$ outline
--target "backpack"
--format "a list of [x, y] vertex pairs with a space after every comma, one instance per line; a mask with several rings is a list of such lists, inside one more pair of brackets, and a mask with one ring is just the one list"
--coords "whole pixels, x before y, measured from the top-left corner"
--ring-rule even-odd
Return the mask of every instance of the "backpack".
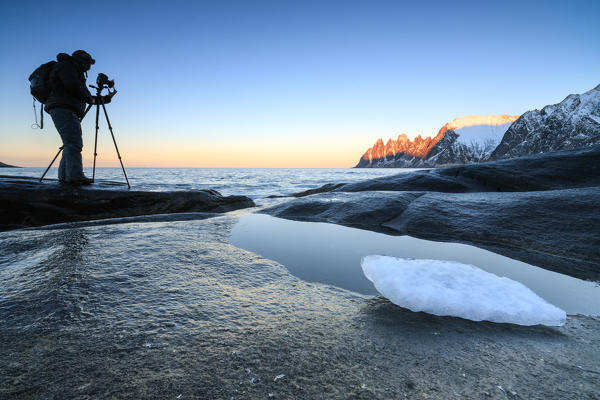
[[43, 105], [40, 111], [41, 121], [41, 125], [37, 125], [37, 115], [35, 111], [35, 100], [36, 100], [43, 104], [46, 102], [50, 94], [52, 87], [50, 83], [50, 73], [53, 67], [58, 62], [54, 61], [50, 61], [41, 65], [37, 68], [31, 74], [28, 79], [30, 82], [30, 92], [34, 98], [33, 106], [34, 108], [34, 115], [36, 115], [36, 122], [33, 126], [43, 129]]
[[30, 86], [30, 91], [33, 97], [41, 103], [45, 103], [49, 96], [52, 88], [50, 82], [50, 73], [53, 67], [56, 63], [56, 61], [51, 61], [41, 65], [29, 76]]

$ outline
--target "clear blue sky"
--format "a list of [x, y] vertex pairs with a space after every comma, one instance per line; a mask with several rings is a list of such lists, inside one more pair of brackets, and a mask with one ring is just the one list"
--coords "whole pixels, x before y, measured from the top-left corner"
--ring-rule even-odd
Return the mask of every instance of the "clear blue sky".
[[[585, 92], [600, 83], [600, 1], [486, 2], [289, 1], [53, 2], [19, 1], [0, 5], [0, 38], [2, 58], [0, 65], [0, 161], [33, 166], [46, 164], [61, 143], [48, 115], [43, 132], [29, 129], [34, 117], [26, 78], [36, 66], [55, 57], [58, 52], [85, 49], [97, 59], [87, 83], [93, 83], [99, 71], [115, 79], [118, 93], [108, 110], [126, 166], [353, 166], [377, 138], [394, 138], [403, 131], [411, 137], [434, 135], [444, 123], [463, 115], [516, 114], [561, 101], [567, 94]], [[117, 165], [107, 129], [101, 127], [101, 165]], [[84, 165], [93, 149], [93, 117], [84, 121]]]

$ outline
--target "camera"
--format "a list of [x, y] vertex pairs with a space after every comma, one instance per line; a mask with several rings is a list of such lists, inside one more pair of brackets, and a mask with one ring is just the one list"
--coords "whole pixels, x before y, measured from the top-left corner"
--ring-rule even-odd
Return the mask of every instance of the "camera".
[[97, 84], [99, 88], [107, 87], [109, 88], [113, 88], [115, 83], [114, 84], [114, 80], [109, 80], [107, 75], [103, 73], [99, 73], [96, 80], [96, 84]]

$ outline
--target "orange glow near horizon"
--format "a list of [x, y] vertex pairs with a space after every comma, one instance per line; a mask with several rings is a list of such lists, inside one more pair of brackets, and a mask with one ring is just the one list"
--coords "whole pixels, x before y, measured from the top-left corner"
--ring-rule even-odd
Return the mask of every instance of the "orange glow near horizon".
[[[382, 154], [389, 150], [384, 143], [380, 143], [381, 151], [369, 148], [370, 136], [365, 134], [365, 139], [347, 138], [343, 133], [331, 134], [324, 133], [304, 135], [297, 132], [265, 137], [253, 132], [244, 137], [227, 132], [207, 134], [183, 129], [176, 135], [166, 135], [159, 129], [130, 130], [124, 127], [125, 134], [116, 137], [125, 167], [172, 168], [352, 168], [366, 155], [371, 158], [376, 157], [372, 153]], [[0, 161], [12, 165], [27, 167], [47, 167], [62, 142], [52, 127], [47, 131], [20, 137], [20, 142], [6, 143], [0, 154]], [[444, 126], [433, 139], [429, 137], [412, 140], [402, 133], [399, 137], [396, 150], [423, 157], [442, 136], [446, 129], [482, 123], [499, 124], [513, 121], [519, 116], [499, 115], [482, 116], [468, 116], [455, 119]], [[101, 167], [116, 167], [120, 166], [110, 135], [104, 127], [98, 137], [98, 155], [96, 166]], [[93, 163], [94, 129], [91, 121], [84, 123], [84, 147], [82, 153], [84, 167], [91, 167]]]
[[[221, 143], [191, 144], [184, 146], [169, 145], [149, 142], [134, 146], [131, 142], [118, 145], [125, 167], [176, 168], [350, 168], [356, 165], [364, 149], [361, 145], [344, 148], [336, 148], [329, 144], [318, 147], [308, 143], [286, 143], [270, 144], [249, 141], [233, 146]], [[47, 167], [59, 148], [47, 145], [31, 150], [13, 149], [10, 156], [2, 155], [0, 162], [23, 167]], [[98, 147], [96, 166], [101, 167], [120, 167], [113, 143], [105, 143]], [[84, 138], [84, 148], [82, 154], [84, 167], [91, 167], [93, 160], [93, 143], [86, 143]], [[59, 158], [53, 166], [58, 166]], [[20, 157], [12, 154], [23, 154]]]

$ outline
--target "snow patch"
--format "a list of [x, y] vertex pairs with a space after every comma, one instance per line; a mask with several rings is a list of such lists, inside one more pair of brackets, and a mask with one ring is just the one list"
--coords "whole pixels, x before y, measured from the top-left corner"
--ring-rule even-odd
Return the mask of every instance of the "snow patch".
[[505, 277], [500, 277], [482, 270], [474, 266], [453, 261], [418, 259], [407, 259], [376, 255], [363, 257], [361, 264], [364, 274], [381, 294], [395, 304], [417, 312], [421, 311], [440, 316], [453, 316], [476, 321], [485, 320], [500, 323], [511, 323], [528, 326], [541, 324], [551, 326], [560, 326], [565, 323], [566, 315], [564, 311], [545, 301], [524, 285]]
[[455, 131], [459, 136], [458, 141], [467, 145], [474, 143], [484, 144], [487, 141], [492, 141], [497, 145], [501, 140], [503, 136], [513, 122], [500, 125], [476, 125], [464, 127]]

